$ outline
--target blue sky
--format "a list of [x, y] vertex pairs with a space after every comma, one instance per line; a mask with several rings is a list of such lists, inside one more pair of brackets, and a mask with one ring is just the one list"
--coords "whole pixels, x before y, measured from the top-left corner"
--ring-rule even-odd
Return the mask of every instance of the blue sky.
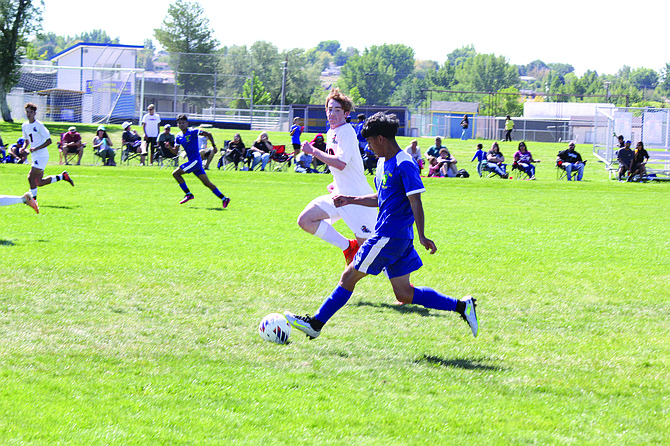
[[[462, 2], [463, 8], [454, 3], [414, 0], [410, 2], [389, 2], [381, 9], [382, 2], [349, 2], [345, 3], [302, 1], [284, 2], [261, 0], [248, 2], [240, 1], [201, 0], [217, 39], [224, 45], [249, 45], [258, 40], [269, 41], [280, 49], [309, 48], [324, 40], [338, 40], [343, 48], [352, 47], [359, 49], [386, 43], [401, 43], [414, 48], [417, 58], [445, 62], [447, 53], [464, 45], [473, 44], [478, 52], [506, 56], [512, 64], [525, 64], [537, 59], [547, 62], [571, 63], [579, 76], [589, 68], [603, 74], [615, 74], [623, 65], [661, 70], [670, 59], [670, 48], [661, 42], [667, 40], [660, 29], [654, 31], [649, 25], [649, 17], [668, 8], [659, 0], [645, 1], [643, 10], [637, 11], [628, 3], [625, 10], [590, 0], [566, 0], [551, 3], [526, 0]], [[119, 37], [123, 44], [141, 45], [164, 20], [170, 2], [143, 2], [92, 7], [90, 1], [76, 0], [45, 0], [44, 29], [62, 35], [71, 35], [102, 28], [112, 37]]]

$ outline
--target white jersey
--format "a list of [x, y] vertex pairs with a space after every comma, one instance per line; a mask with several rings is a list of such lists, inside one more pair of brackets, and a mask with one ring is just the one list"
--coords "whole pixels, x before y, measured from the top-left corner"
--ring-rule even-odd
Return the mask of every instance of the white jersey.
[[33, 148], [37, 147], [45, 143], [49, 139], [51, 138], [50, 132], [46, 128], [42, 122], [36, 120], [32, 123], [27, 121], [22, 124], [22, 128], [23, 138], [28, 142], [30, 147]]
[[334, 182], [333, 194], [339, 194], [355, 196], [371, 195], [373, 191], [365, 176], [363, 161], [359, 150], [357, 137], [355, 131], [351, 125], [344, 124], [336, 128], [329, 129], [327, 133], [326, 153], [333, 154], [341, 161], [347, 164], [343, 171], [332, 166], [330, 170], [333, 176]]
[[147, 137], [158, 137], [159, 133], [159, 125], [161, 121], [159, 114], [155, 112], [152, 116], [149, 112], [143, 116], [142, 120], [142, 124], [144, 124], [144, 132]]

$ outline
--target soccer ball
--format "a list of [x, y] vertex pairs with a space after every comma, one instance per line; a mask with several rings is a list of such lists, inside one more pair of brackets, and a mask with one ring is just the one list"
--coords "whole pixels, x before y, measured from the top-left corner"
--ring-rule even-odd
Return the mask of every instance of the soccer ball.
[[287, 343], [291, 332], [291, 327], [284, 315], [276, 313], [271, 313], [263, 318], [259, 326], [259, 334], [262, 339], [276, 343], [281, 344]]

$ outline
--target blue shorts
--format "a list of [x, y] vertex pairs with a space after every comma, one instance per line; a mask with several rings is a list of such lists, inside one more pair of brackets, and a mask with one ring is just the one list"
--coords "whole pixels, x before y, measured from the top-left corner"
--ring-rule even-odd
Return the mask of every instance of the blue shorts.
[[353, 261], [355, 269], [366, 274], [377, 275], [384, 271], [389, 279], [409, 274], [417, 270], [423, 265], [419, 256], [414, 247], [413, 239], [406, 239], [383, 237], [374, 235], [363, 244], [358, 251]]
[[180, 168], [186, 173], [192, 173], [197, 176], [206, 174], [202, 164], [202, 160], [196, 160], [194, 161], [190, 161], [181, 165], [180, 164]]

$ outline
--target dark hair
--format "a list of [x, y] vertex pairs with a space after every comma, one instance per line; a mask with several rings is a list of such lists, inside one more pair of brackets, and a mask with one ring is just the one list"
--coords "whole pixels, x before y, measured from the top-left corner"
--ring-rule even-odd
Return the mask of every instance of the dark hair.
[[366, 118], [367, 117], [363, 114], [362, 113], [358, 114], [357, 118], [360, 120], [365, 120]]
[[640, 145], [642, 149], [644, 149], [644, 145], [642, 141], [640, 141], [636, 144], [639, 145]]
[[361, 132], [361, 136], [364, 138], [380, 135], [388, 139], [395, 140], [395, 137], [399, 128], [399, 122], [395, 114], [386, 114], [383, 112], [378, 112], [366, 120]]
[[34, 103], [30, 102], [29, 102], [24, 105], [24, 109], [27, 108], [28, 108], [35, 112], [37, 111], [37, 107]]
[[518, 145], [519, 148], [521, 148], [521, 146], [526, 147], [527, 149], [527, 147], [524, 141], [520, 141]]
[[186, 115], [184, 114], [180, 114], [176, 117], [176, 121], [183, 120], [188, 122], [188, 119]]
[[483, 148], [483, 144], [482, 143], [478, 143], [477, 146], [478, 149], [482, 149]]

